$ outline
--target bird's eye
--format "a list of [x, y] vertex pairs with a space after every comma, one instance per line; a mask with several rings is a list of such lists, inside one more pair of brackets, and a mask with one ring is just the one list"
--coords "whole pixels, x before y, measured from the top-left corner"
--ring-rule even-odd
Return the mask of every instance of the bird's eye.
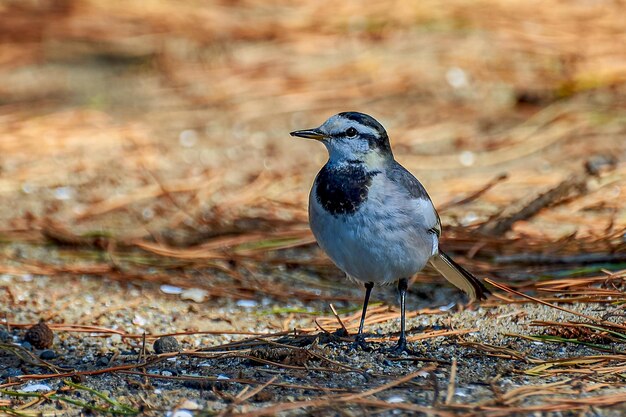
[[346, 132], [345, 132], [348, 137], [355, 137], [357, 134], [357, 130], [353, 127], [351, 127], [347, 129]]

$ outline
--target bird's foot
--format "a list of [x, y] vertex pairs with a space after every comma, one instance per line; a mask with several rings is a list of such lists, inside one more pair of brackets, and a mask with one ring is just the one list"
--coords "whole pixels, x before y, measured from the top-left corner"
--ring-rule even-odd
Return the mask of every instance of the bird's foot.
[[393, 347], [385, 349], [384, 352], [385, 352], [391, 356], [401, 356], [403, 353], [407, 353], [409, 355], [416, 355], [416, 354], [413, 350], [409, 349], [407, 345], [406, 339], [405, 337], [401, 337], [398, 341], [396, 345]]
[[351, 349], [356, 350], [360, 350], [368, 352], [373, 350], [372, 349], [369, 344], [365, 341], [365, 335], [363, 334], [357, 334], [354, 339], [354, 340], [351, 344]]

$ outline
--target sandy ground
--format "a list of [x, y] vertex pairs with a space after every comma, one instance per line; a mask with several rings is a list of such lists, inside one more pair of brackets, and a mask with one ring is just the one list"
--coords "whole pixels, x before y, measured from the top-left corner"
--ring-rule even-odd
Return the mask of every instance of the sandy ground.
[[[362, 414], [367, 408], [366, 404], [333, 403], [332, 396], [364, 392], [416, 372], [410, 380], [366, 397], [379, 400], [389, 408], [381, 414], [391, 414], [396, 405], [422, 406], [443, 414], [453, 412], [498, 415], [518, 406], [522, 415], [556, 402], [595, 396], [624, 395], [620, 374], [596, 375], [589, 379], [571, 375], [547, 374], [536, 368], [552, 360], [602, 354], [596, 350], [579, 346], [526, 340], [522, 337], [545, 332], [529, 324], [534, 320], [563, 322], [576, 316], [537, 304], [502, 304], [491, 307], [473, 307], [460, 311], [451, 303], [464, 301], [455, 290], [444, 286], [427, 295], [418, 283], [408, 297], [410, 312], [422, 306], [441, 307], [424, 310], [407, 321], [410, 341], [431, 334], [429, 338], [409, 343], [416, 356], [393, 358], [383, 351], [393, 343], [385, 337], [397, 334], [399, 323], [394, 307], [381, 307], [384, 312], [391, 308], [397, 318], [366, 326], [373, 340], [371, 353], [352, 349], [350, 342], [326, 336], [315, 341], [296, 337], [272, 336], [269, 343], [228, 348], [224, 344], [250, 338], [252, 334], [270, 334], [285, 330], [314, 328], [316, 316], [331, 333], [339, 328], [330, 314], [327, 302], [281, 302], [268, 297], [261, 300], [210, 299], [200, 303], [184, 299], [172, 288], [149, 283], [120, 283], [103, 278], [91, 278], [2, 275], [0, 288], [10, 289], [11, 297], [3, 297], [2, 307], [11, 323], [33, 323], [45, 317], [51, 325], [62, 322], [65, 328], [55, 331], [52, 359], [47, 362], [60, 368], [53, 372], [35, 361], [29, 364], [6, 351], [0, 357], [5, 384], [20, 375], [55, 374], [61, 368], [75, 374], [131, 365], [131, 370], [150, 374], [145, 376], [114, 372], [71, 378], [136, 409], [155, 416], [180, 407], [212, 414], [224, 411], [243, 413], [281, 403], [312, 402], [285, 413], [292, 414]], [[215, 334], [176, 335], [184, 354], [155, 361], [151, 335], [181, 332], [214, 332]], [[16, 390], [61, 390], [69, 376], [34, 380], [15, 386]], [[76, 407], [58, 400], [39, 404], [37, 412], [75, 415]], [[563, 305], [593, 317], [615, 309], [604, 304]], [[380, 288], [373, 295], [375, 315], [381, 315], [380, 299], [394, 306], [392, 288]], [[326, 295], [360, 298], [360, 290], [348, 284], [341, 290], [325, 288]], [[5, 343], [23, 343], [24, 327], [1, 333]], [[359, 308], [359, 301], [333, 301], [336, 309]], [[89, 325], [101, 328], [79, 334], [67, 325]], [[621, 405], [598, 411], [598, 415], [620, 415]], [[270, 381], [274, 383], [247, 399], [244, 394]], [[462, 334], [432, 338], [433, 331], [457, 331]], [[18, 248], [25, 258], [38, 252], [26, 245]], [[75, 392], [66, 394], [75, 399], [88, 400], [90, 394]], [[144, 331], [148, 335], [143, 359], [140, 355]], [[550, 415], [583, 415], [586, 411], [561, 412]], [[328, 406], [313, 403], [328, 395]], [[342, 315], [352, 326], [354, 314]], [[275, 363], [255, 363], [255, 356]], [[619, 344], [611, 344], [617, 355], [623, 347]], [[293, 313], [302, 308], [312, 313]], [[452, 386], [450, 372], [455, 368]], [[42, 349], [31, 352], [41, 356]], [[292, 312], [280, 312], [289, 306]], [[121, 331], [125, 338], [111, 331]]]

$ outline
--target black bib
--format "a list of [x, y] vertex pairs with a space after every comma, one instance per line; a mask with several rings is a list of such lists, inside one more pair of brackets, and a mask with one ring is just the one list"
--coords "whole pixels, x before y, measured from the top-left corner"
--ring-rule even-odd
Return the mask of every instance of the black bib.
[[327, 163], [318, 174], [315, 181], [315, 188], [317, 200], [326, 211], [333, 215], [347, 215], [355, 213], [359, 208], [368, 198], [368, 191], [373, 177], [380, 173], [380, 171], [367, 172], [361, 164], [349, 164], [337, 166], [329, 166]]

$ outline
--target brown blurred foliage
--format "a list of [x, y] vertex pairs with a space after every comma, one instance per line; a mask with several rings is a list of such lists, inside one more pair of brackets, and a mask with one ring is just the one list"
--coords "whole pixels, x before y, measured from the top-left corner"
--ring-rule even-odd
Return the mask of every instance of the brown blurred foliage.
[[99, 226], [131, 236], [186, 224], [196, 229], [216, 222], [231, 232], [239, 220], [251, 218], [306, 223], [306, 192], [316, 170], [324, 162], [324, 151], [309, 143], [289, 140], [288, 130], [316, 125], [335, 111], [358, 110], [373, 114], [388, 127], [398, 159], [420, 176], [438, 204], [457, 200], [505, 171], [510, 176], [462, 208], [451, 204], [444, 214], [444, 223], [470, 225], [538, 196], [580, 169], [590, 154], [601, 154], [617, 160], [616, 170], [607, 178], [592, 181], [590, 192], [534, 219], [533, 223], [517, 222], [514, 229], [532, 235], [586, 235], [626, 225], [626, 215], [619, 196], [623, 194], [626, 92], [626, 40], [621, 1], [597, 3], [558, 1], [401, 2], [257, 1], [178, 2], [165, 0], [137, 2], [85, 0], [7, 0], [0, 2], [0, 196], [15, 205], [0, 214], [8, 229], [22, 230], [31, 227], [29, 218], [51, 217], [86, 230]]

